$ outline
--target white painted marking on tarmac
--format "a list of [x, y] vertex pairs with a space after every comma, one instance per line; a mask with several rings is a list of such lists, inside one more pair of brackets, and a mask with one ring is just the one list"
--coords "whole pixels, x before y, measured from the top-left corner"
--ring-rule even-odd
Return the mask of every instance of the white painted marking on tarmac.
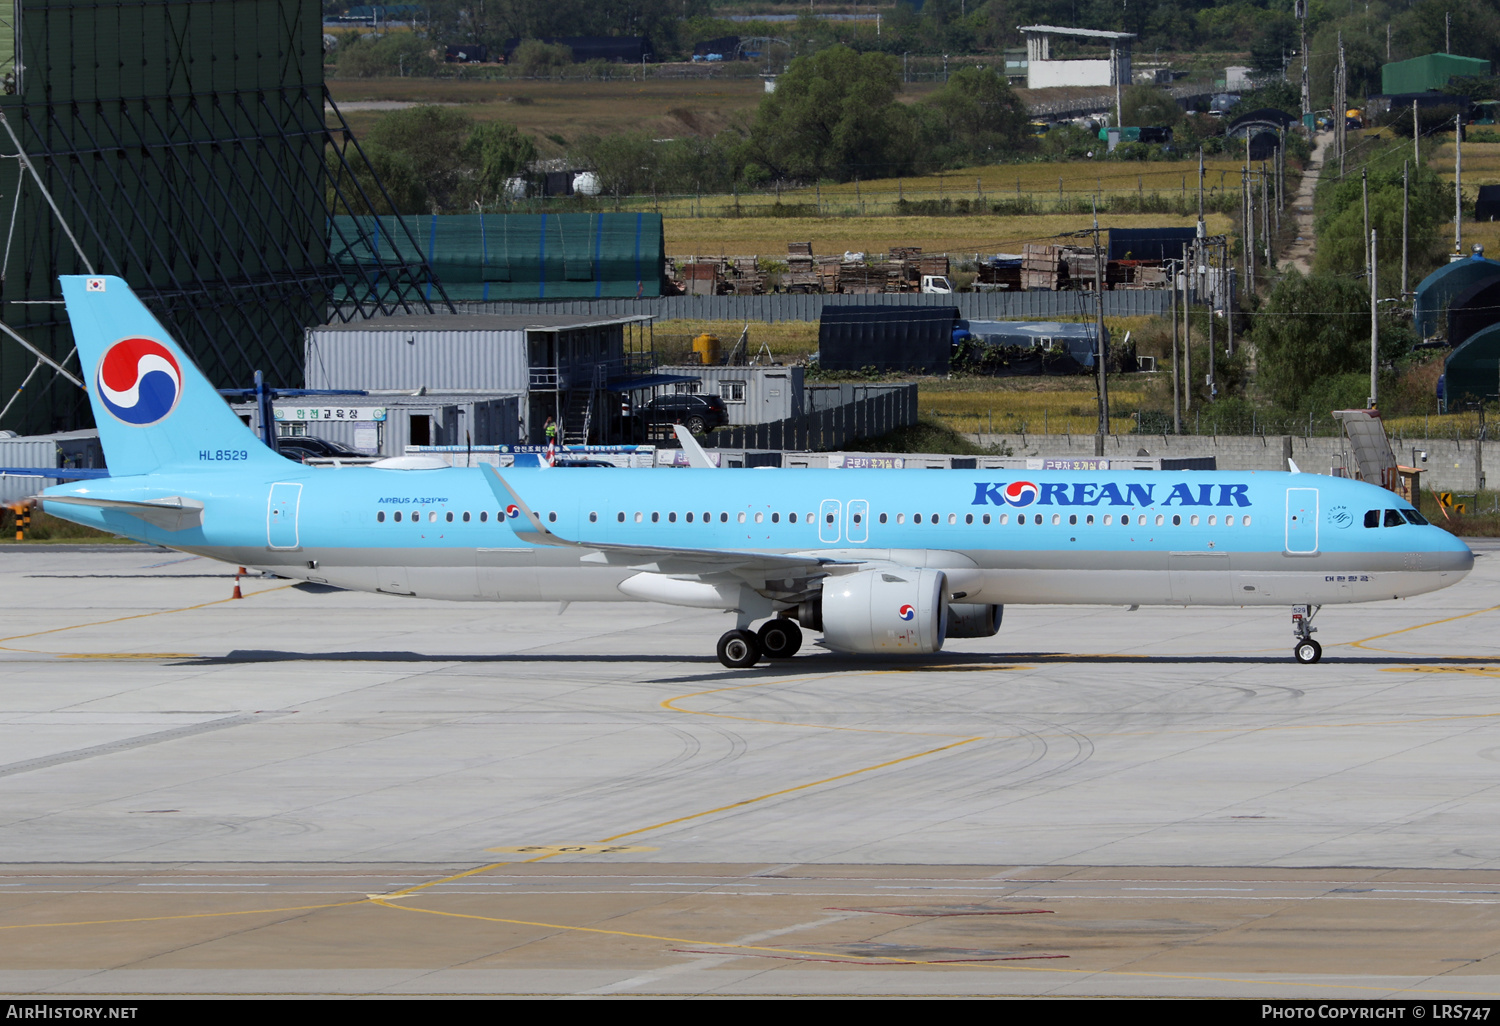
[[[610, 994], [643, 986], [685, 973], [716, 968], [743, 956], [739, 954], [690, 956], [688, 960], [673, 966], [644, 973], [600, 988], [579, 992], [583, 994]], [[785, 935], [847, 920], [863, 913], [843, 913], [778, 929], [764, 931], [739, 938], [729, 943], [738, 946], [753, 945]]]

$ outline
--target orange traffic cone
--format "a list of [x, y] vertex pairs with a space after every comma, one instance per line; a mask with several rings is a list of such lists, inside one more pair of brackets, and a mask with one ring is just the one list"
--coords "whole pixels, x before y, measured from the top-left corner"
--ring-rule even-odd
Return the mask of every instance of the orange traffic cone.
[[232, 599], [242, 599], [242, 594], [240, 584], [240, 576], [246, 573], [245, 567], [239, 567], [235, 576], [235, 583], [232, 595]]

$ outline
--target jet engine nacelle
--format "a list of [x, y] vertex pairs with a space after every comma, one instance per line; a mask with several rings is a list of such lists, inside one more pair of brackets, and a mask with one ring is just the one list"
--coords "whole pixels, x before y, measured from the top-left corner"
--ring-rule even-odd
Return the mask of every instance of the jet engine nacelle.
[[982, 638], [994, 636], [999, 630], [1003, 614], [1003, 605], [964, 603], [953, 603], [948, 606], [948, 623], [946, 637], [951, 638]]
[[941, 649], [947, 630], [946, 578], [943, 571], [923, 568], [895, 568], [883, 570], [870, 570], [824, 580], [821, 599], [821, 621], [826, 645], [834, 650], [852, 653], [900, 652], [918, 654], [934, 653]]

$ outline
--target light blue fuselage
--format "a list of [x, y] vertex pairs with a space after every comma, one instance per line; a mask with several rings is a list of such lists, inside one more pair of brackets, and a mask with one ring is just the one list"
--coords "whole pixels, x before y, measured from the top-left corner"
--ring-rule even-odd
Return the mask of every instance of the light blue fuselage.
[[[1321, 475], [1268, 472], [1139, 472], [836, 470], [619, 470], [615, 469], [506, 470], [506, 479], [557, 536], [576, 542], [679, 549], [811, 554], [844, 560], [943, 569], [951, 592], [969, 603], [1104, 603], [1247, 605], [1356, 602], [1409, 596], [1451, 585], [1473, 566], [1468, 546], [1437, 526], [1413, 524], [1399, 514], [1412, 506], [1381, 487]], [[49, 513], [135, 538], [286, 576], [348, 588], [457, 600], [616, 600], [635, 597], [618, 586], [647, 567], [589, 562], [579, 549], [533, 544], [516, 537], [529, 523], [507, 512], [478, 468], [426, 470], [226, 464], [206, 459], [200, 467], [60, 486], [47, 492], [134, 501], [179, 497], [203, 503], [201, 526], [164, 530], [121, 510], [46, 503]], [[1365, 527], [1371, 511], [1379, 524], [1402, 519], [1399, 526]]]

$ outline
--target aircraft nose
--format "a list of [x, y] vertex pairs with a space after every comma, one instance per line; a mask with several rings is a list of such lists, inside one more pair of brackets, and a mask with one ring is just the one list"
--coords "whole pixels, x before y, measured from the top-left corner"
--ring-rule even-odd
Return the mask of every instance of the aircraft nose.
[[1423, 568], [1462, 575], [1471, 571], [1474, 563], [1474, 554], [1465, 542], [1442, 529], [1434, 527], [1436, 535], [1432, 546], [1422, 554]]

